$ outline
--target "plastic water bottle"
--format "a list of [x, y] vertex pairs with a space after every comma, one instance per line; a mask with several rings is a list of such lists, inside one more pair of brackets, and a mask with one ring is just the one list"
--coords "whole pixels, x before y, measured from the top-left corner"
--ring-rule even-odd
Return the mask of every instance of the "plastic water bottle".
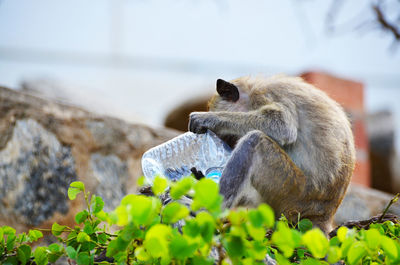
[[206, 177], [211, 179], [218, 183], [221, 176], [222, 171], [230, 156], [232, 151], [230, 147], [212, 132], [208, 130], [205, 134], [196, 134], [189, 132], [183, 134], [145, 152], [142, 158], [142, 169], [145, 177], [151, 184], [156, 175], [164, 176], [173, 181], [177, 180], [192, 173], [190, 169], [194, 167], [202, 172]]

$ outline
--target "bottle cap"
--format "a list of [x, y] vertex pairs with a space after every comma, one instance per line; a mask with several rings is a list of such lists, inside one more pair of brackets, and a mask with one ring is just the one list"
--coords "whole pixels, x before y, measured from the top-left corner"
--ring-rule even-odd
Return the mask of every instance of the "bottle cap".
[[217, 183], [219, 183], [222, 173], [222, 167], [212, 167], [207, 170], [206, 173], [205, 177], [210, 179]]

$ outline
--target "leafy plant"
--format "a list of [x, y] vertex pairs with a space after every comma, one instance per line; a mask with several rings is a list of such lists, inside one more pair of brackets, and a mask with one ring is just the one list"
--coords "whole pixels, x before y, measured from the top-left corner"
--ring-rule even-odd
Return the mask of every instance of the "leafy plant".
[[[50, 231], [59, 242], [48, 246], [41, 246], [32, 251], [31, 244], [43, 236], [42, 231], [34, 230], [17, 235], [13, 228], [6, 226], [0, 227], [0, 264], [36, 264], [41, 265], [56, 261], [62, 257], [69, 259], [69, 263], [84, 264], [263, 264], [267, 256], [276, 260], [280, 264], [331, 264], [342, 260], [349, 264], [400, 264], [400, 224], [389, 221], [371, 224], [369, 230], [343, 227], [339, 228], [335, 236], [329, 239], [307, 219], [301, 219], [295, 224], [291, 224], [283, 216], [276, 222], [274, 213], [268, 205], [262, 204], [254, 209], [245, 209], [225, 210], [221, 208], [222, 200], [217, 184], [208, 179], [196, 180], [192, 177], [186, 177], [175, 183], [169, 183], [163, 178], [155, 178], [152, 190], [155, 196], [137, 195], [133, 194], [125, 196], [115, 210], [109, 213], [103, 211], [104, 202], [101, 197], [89, 193], [82, 182], [72, 182], [68, 191], [68, 196], [72, 201], [83, 194], [87, 208], [75, 215], [76, 227], [70, 227], [54, 223]], [[160, 198], [166, 191], [173, 200], [164, 206]], [[180, 200], [185, 196], [192, 198], [191, 204], [187, 205]]]

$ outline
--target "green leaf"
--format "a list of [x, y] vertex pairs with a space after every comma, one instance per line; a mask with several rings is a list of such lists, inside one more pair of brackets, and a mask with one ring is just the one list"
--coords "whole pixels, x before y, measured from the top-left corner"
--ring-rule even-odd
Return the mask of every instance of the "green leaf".
[[267, 252], [267, 248], [265, 244], [261, 241], [252, 241], [253, 252], [252, 256], [257, 260], [264, 260], [266, 256]]
[[77, 196], [81, 191], [79, 189], [73, 188], [70, 187], [68, 190], [67, 195], [68, 193], [68, 198], [71, 200], [75, 200]]
[[154, 197], [149, 197], [151, 198], [144, 196], [140, 195], [133, 198], [135, 198], [132, 203], [131, 205], [131, 209], [129, 212], [130, 217], [131, 217], [133, 222], [139, 225], [146, 225], [151, 224], [156, 217], [160, 213], [161, 207], [161, 202], [158, 198]]
[[91, 202], [91, 208], [94, 214], [98, 213], [99, 212], [103, 209], [104, 205], [104, 202], [101, 197], [94, 195], [92, 195]]
[[77, 252], [72, 246], [68, 246], [66, 249], [66, 250], [68, 257], [74, 260], [76, 260], [77, 256]]
[[85, 252], [82, 252], [78, 254], [77, 260], [77, 264], [80, 265], [86, 265], [90, 263], [90, 259], [89, 254]]
[[189, 236], [193, 238], [197, 237], [200, 233], [200, 227], [196, 220], [192, 220], [187, 220], [185, 225], [182, 229], [184, 234]]
[[52, 243], [54, 244], [50, 244], [48, 247], [48, 249], [49, 251], [54, 253], [61, 252], [63, 251], [63, 247], [60, 245], [56, 243]]
[[365, 240], [369, 249], [374, 250], [378, 248], [380, 244], [381, 240], [381, 236], [382, 237], [380, 233], [377, 229], [370, 229], [366, 231], [365, 232]]
[[106, 255], [108, 257], [112, 257], [114, 256], [119, 252], [118, 247], [118, 243], [116, 239], [115, 239], [111, 241], [110, 242], [107, 248]]
[[258, 210], [250, 209], [248, 212], [248, 214], [249, 220], [253, 227], [258, 228], [262, 226], [263, 224], [263, 215]]
[[52, 264], [56, 262], [63, 254], [64, 253], [49, 253], [48, 256], [48, 260], [50, 264]]
[[167, 226], [163, 224], [156, 224], [150, 228], [146, 234], [144, 243], [143, 244], [146, 249], [147, 253], [149, 253], [152, 257], [157, 258], [162, 257], [166, 255], [168, 255], [169, 250], [168, 245], [168, 238], [171, 236], [172, 232], [171, 227]]
[[243, 256], [245, 251], [245, 245], [242, 238], [238, 236], [230, 236], [225, 240], [224, 245], [230, 257], [234, 258]]
[[37, 265], [47, 265], [48, 261], [48, 259], [46, 249], [45, 247], [37, 247], [34, 252], [34, 261], [35, 261]]
[[15, 236], [16, 230], [14, 228], [7, 226], [2, 226], [2, 230], [4, 235], [9, 235], [14, 234]]
[[51, 231], [54, 236], [58, 236], [62, 234], [62, 233], [66, 227], [67, 226], [63, 226], [56, 223], [53, 223]]
[[119, 205], [111, 214], [111, 219], [116, 218], [115, 223], [119, 226], [123, 226], [127, 225], [130, 221], [132, 221], [130, 216], [128, 214], [128, 207], [124, 205]]
[[328, 250], [327, 256], [327, 261], [331, 264], [333, 264], [339, 261], [342, 255], [341, 253], [341, 249], [337, 246], [330, 246]]
[[304, 259], [305, 255], [305, 251], [306, 253], [305, 249], [298, 248], [296, 251], [297, 257], [301, 258], [299, 259]]
[[171, 187], [170, 194], [172, 199], [176, 200], [180, 199], [183, 195], [185, 195], [192, 189], [194, 182], [194, 181], [193, 177], [185, 177], [183, 178], [177, 182]]
[[324, 264], [328, 265], [327, 263], [313, 258], [306, 258], [306, 259], [301, 261], [301, 265], [326, 265]]
[[194, 251], [196, 250], [197, 246], [195, 243], [189, 243], [189, 241], [183, 236], [179, 234], [176, 234], [172, 239], [169, 246], [169, 249], [172, 256], [178, 259], [183, 260], [193, 255]]
[[14, 234], [10, 234], [9, 236], [8, 234], [7, 240], [6, 247], [8, 251], [12, 251], [14, 247], [16, 238], [16, 235]]
[[298, 231], [294, 230], [292, 230], [288, 227], [286, 223], [279, 221], [277, 224], [277, 230], [273, 233], [272, 238], [272, 240], [283, 253], [285, 257], [289, 257], [293, 255], [294, 248], [298, 247], [301, 239]]
[[219, 188], [217, 183], [210, 179], [202, 178], [195, 186], [195, 192], [194, 199], [192, 205], [192, 209], [196, 211], [200, 208], [203, 207], [212, 212], [219, 211], [222, 201], [222, 197], [219, 193]]
[[142, 238], [143, 234], [143, 231], [141, 230], [136, 226], [131, 223], [123, 228], [120, 232], [119, 235], [123, 240], [128, 242], [135, 238]]
[[146, 180], [145, 176], [140, 176], [137, 181], [137, 186], [140, 187], [144, 186], [146, 184]]
[[101, 221], [102, 221], [106, 222], [111, 225], [111, 221], [109, 217], [108, 213], [107, 213], [102, 210], [95, 214], [95, 216]]
[[77, 237], [77, 242], [80, 242], [81, 243], [90, 241], [90, 236], [84, 232], [80, 232]]
[[304, 233], [312, 229], [313, 225], [311, 221], [308, 219], [303, 219], [298, 223], [298, 227], [301, 232]]
[[21, 243], [29, 241], [29, 239], [25, 232], [24, 232], [20, 234], [19, 233], [17, 240], [18, 243]]
[[268, 205], [266, 204], [260, 204], [258, 207], [258, 209], [262, 216], [263, 216], [264, 222], [267, 228], [271, 228], [274, 226], [275, 222], [275, 217], [273, 209]]
[[18, 265], [18, 261], [17, 257], [13, 256], [9, 257], [8, 257], [0, 264], [5, 265]]
[[17, 257], [19, 261], [20, 261], [22, 265], [26, 264], [29, 260], [31, 255], [31, 247], [29, 245], [23, 244], [17, 248]]
[[71, 200], [75, 200], [77, 195], [85, 190], [85, 187], [83, 183], [79, 181], [76, 181], [71, 183], [67, 193], [68, 193], [68, 198]]
[[321, 230], [317, 229], [313, 229], [308, 231], [302, 236], [302, 240], [303, 242], [307, 247], [315, 258], [324, 258], [328, 250], [329, 244], [328, 240], [322, 232]]
[[98, 234], [97, 238], [99, 243], [101, 244], [105, 244], [106, 243], [109, 236], [105, 233], [100, 233], [102, 234]]
[[395, 226], [393, 222], [391, 221], [385, 221], [384, 224], [388, 229], [391, 233], [394, 233], [395, 228], [394, 228]]
[[49, 262], [52, 263], [56, 262], [64, 253], [64, 247], [58, 244], [54, 243], [48, 246], [48, 250], [50, 253], [48, 255]]
[[344, 226], [340, 227], [337, 231], [337, 238], [338, 238], [340, 242], [344, 242], [345, 238], [346, 240], [347, 231], [348, 233], [348, 228]]
[[347, 262], [350, 264], [348, 265], [358, 264], [361, 260], [367, 253], [365, 245], [364, 246], [363, 242], [358, 241], [354, 243], [350, 248], [347, 255]]
[[83, 182], [79, 181], [75, 181], [71, 183], [70, 186], [71, 188], [75, 188], [81, 191], [84, 191], [85, 190], [85, 186]]
[[282, 265], [291, 265], [291, 262], [286, 258], [282, 255], [278, 253], [276, 253], [275, 256], [275, 258], [277, 262], [277, 264]]
[[213, 217], [207, 212], [202, 212], [198, 213], [195, 219], [197, 223], [199, 226], [200, 234], [205, 242], [210, 243], [212, 240], [214, 234], [215, 228], [215, 222]]
[[340, 244], [340, 242], [338, 238], [336, 237], [338, 236], [335, 236], [331, 238], [329, 242], [329, 245], [332, 246], [339, 246]]
[[151, 223], [159, 213], [161, 208], [161, 203], [159, 199], [155, 197], [149, 197], [142, 195], [135, 195], [131, 194], [124, 197], [121, 202], [120, 207], [119, 205], [115, 211], [117, 215], [118, 219], [117, 225], [124, 226], [129, 222], [133, 222], [138, 225], [147, 225]]
[[81, 224], [82, 223], [87, 219], [89, 215], [88, 211], [84, 210], [82, 211], [77, 213], [75, 217], [75, 220], [77, 224]]
[[162, 218], [163, 222], [168, 223], [174, 223], [181, 219], [185, 218], [189, 214], [189, 210], [184, 206], [181, 204], [177, 202], [171, 202], [164, 207], [162, 213]]
[[382, 236], [381, 239], [381, 246], [383, 250], [384, 250], [386, 255], [390, 257], [391, 259], [396, 260], [398, 257], [398, 249], [397, 249], [395, 241], [388, 237], [384, 236]]
[[90, 235], [94, 233], [94, 231], [92, 225], [89, 221], [86, 221], [84, 227], [83, 231], [87, 234]]
[[214, 260], [211, 259], [206, 257], [200, 256], [194, 256], [192, 259], [192, 261], [193, 265], [212, 265], [214, 264]]
[[41, 231], [37, 230], [29, 230], [28, 235], [28, 236], [32, 242], [37, 241], [38, 239], [43, 237], [43, 235]]
[[149, 254], [148, 254], [143, 246], [136, 248], [134, 253], [136, 258], [140, 261], [145, 262], [150, 260], [151, 258]]
[[168, 185], [167, 180], [166, 178], [158, 176], [156, 176], [153, 183], [152, 189], [153, 193], [157, 196], [165, 192], [166, 189]]
[[236, 211], [229, 211], [228, 216], [229, 217], [227, 217], [231, 224], [232, 225], [239, 225], [244, 221], [242, 220], [241, 219], [239, 213]]
[[145, 243], [144, 245], [148, 253], [152, 256], [156, 258], [163, 256], [168, 250], [167, 246], [169, 245], [164, 241], [160, 241], [156, 238], [153, 237], [153, 238], [146, 239]]
[[344, 257], [348, 255], [348, 252], [350, 248], [353, 244], [355, 242], [355, 238], [353, 236], [351, 237], [347, 237], [342, 244], [341, 247], [340, 246], [342, 252], [342, 256]]
[[265, 237], [266, 232], [264, 228], [265, 227], [255, 227], [249, 222], [245, 224], [248, 234], [255, 240], [262, 241]]

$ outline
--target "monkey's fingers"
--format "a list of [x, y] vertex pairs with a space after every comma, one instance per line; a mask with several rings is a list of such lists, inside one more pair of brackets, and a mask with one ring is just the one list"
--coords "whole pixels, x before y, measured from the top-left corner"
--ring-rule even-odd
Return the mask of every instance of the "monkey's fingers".
[[203, 173], [199, 170], [198, 170], [194, 167], [193, 167], [190, 169], [193, 174], [197, 180], [199, 180], [205, 177]]
[[201, 113], [191, 113], [189, 118], [189, 122], [188, 127], [189, 131], [193, 132], [194, 133], [201, 134], [206, 133], [206, 132], [208, 128], [206, 125], [206, 121], [204, 119], [204, 113], [200, 114]]

